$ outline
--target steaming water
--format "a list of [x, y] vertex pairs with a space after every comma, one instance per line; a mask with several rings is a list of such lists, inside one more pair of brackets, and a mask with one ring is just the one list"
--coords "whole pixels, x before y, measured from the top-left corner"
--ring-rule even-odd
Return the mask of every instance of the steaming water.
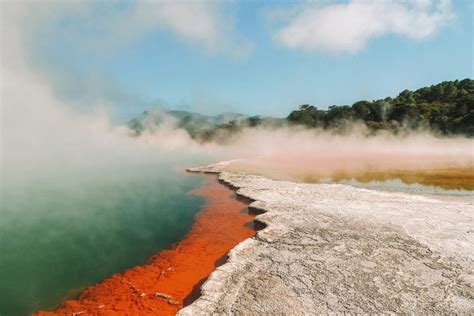
[[143, 263], [153, 254], [168, 247], [182, 238], [192, 225], [194, 216], [205, 201], [185, 193], [199, 186], [202, 178], [198, 176], [175, 172], [171, 165], [162, 165], [155, 169], [148, 165], [124, 172], [119, 170], [106, 176], [100, 172], [95, 175], [57, 174], [37, 178], [26, 184], [13, 181], [3, 181], [0, 229], [0, 315], [24, 315], [39, 309], [52, 309], [63, 300], [77, 295], [82, 289], [124, 269]]

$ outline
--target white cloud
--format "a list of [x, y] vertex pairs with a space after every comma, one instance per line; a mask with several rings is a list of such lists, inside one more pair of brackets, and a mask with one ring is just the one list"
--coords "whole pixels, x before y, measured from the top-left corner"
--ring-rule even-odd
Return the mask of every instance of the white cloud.
[[179, 1], [164, 0], [160, 1], [140, 1], [128, 2], [119, 6], [120, 2], [98, 2], [90, 2], [81, 15], [69, 16], [70, 21], [62, 30], [65, 38], [69, 38], [72, 43], [76, 42], [80, 45], [79, 49], [98, 51], [104, 50], [108, 52], [112, 49], [120, 48], [142, 38], [150, 33], [159, 32], [169, 32], [182, 41], [197, 47], [209, 54], [218, 54], [238, 58], [246, 57], [253, 51], [253, 44], [236, 32], [234, 18], [230, 11], [234, 8], [230, 4], [214, 1]]
[[101, 104], [127, 106], [131, 113], [137, 112], [136, 107], [144, 106], [144, 100], [122, 88], [118, 82], [99, 69], [91, 68], [76, 70], [74, 55], [68, 61], [55, 63], [44, 59], [38, 52], [46, 46], [61, 49], [57, 44], [50, 42], [58, 37], [61, 44], [67, 46], [66, 52], [75, 51], [84, 58], [96, 55], [105, 58], [110, 58], [114, 52], [133, 45], [136, 41], [154, 39], [150, 34], [168, 33], [184, 43], [212, 55], [221, 55], [233, 58], [245, 58], [252, 50], [252, 44], [237, 33], [234, 27], [234, 8], [232, 4], [209, 1], [105, 1], [67, 1], [45, 2], [27, 0], [23, 1], [0, 1], [0, 55], [2, 71], [0, 78], [0, 86], [2, 94], [0, 101], [0, 120], [3, 113], [2, 109], [5, 104], [2, 81], [15, 74], [10, 80], [18, 78], [20, 74], [24, 77], [35, 77], [29, 81], [48, 83], [48, 89], [62, 100], [65, 106], [90, 110]]
[[[428, 37], [434, 34], [443, 26], [453, 19], [453, 15], [450, 0], [433, 1], [429, 0], [352, 0], [347, 3], [327, 4], [323, 5], [312, 3], [308, 3], [289, 11], [286, 24], [273, 34], [273, 40], [289, 48], [311, 51], [327, 51], [336, 53], [343, 52], [354, 53], [362, 50], [370, 39], [392, 34], [405, 36], [411, 39], [420, 39]], [[278, 15], [281, 20], [281, 10]]]

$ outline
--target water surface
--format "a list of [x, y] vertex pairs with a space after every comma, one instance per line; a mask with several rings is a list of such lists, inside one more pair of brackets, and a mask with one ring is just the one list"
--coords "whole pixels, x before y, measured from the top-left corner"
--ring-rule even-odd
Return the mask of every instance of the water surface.
[[181, 239], [191, 227], [195, 216], [204, 202], [202, 198], [187, 194], [191, 190], [200, 186], [203, 177], [175, 171], [174, 163], [166, 162], [159, 165], [138, 163], [123, 169], [119, 166], [110, 169], [105, 173], [98, 170], [87, 171], [55, 172], [40, 176], [36, 175], [22, 181], [11, 174], [2, 178], [2, 202], [0, 210], [0, 315], [25, 315], [37, 310], [54, 309], [65, 299], [75, 297], [84, 288], [125, 269], [143, 263], [152, 255]]
[[452, 191], [474, 191], [474, 163], [467, 164], [463, 163], [439, 164], [429, 167], [425, 167], [421, 164], [414, 164], [408, 168], [396, 167], [392, 165], [380, 163], [372, 166], [369, 162], [341, 157], [339, 161], [326, 162], [327, 164], [316, 161], [292, 160], [279, 157], [274, 158], [262, 157], [237, 160], [225, 167], [225, 171], [240, 172], [265, 176], [273, 179], [312, 183], [324, 183], [328, 182], [345, 183], [356, 183], [368, 185], [374, 188], [380, 184], [396, 180], [405, 185], [418, 185]]

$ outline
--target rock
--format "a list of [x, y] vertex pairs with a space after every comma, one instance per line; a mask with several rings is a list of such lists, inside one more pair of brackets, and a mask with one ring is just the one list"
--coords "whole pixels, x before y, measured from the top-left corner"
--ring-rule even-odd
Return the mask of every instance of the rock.
[[160, 292], [157, 292], [156, 291], [155, 296], [163, 298], [169, 300], [173, 298], [171, 296]]

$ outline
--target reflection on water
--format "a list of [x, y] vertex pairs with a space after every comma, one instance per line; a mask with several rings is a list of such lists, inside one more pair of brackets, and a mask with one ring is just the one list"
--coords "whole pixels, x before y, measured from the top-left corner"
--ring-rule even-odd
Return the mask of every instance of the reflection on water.
[[[331, 178], [336, 182], [346, 182], [352, 180], [365, 184], [372, 184], [372, 186], [388, 186], [381, 183], [388, 182], [395, 184], [390, 180], [398, 180], [400, 184], [412, 185], [416, 184], [449, 190], [474, 190], [474, 168], [441, 168], [443, 169], [419, 170], [397, 170], [375, 171], [360, 172], [352, 174], [343, 172], [334, 174]], [[318, 182], [322, 179], [310, 178], [302, 180], [306, 182]], [[419, 190], [423, 189], [419, 185]], [[428, 190], [426, 188], [422, 190]]]
[[[474, 195], [474, 191], [470, 190], [446, 189], [437, 186], [425, 185], [416, 183], [412, 184], [403, 183], [400, 179], [394, 179], [382, 181], [372, 181], [363, 183], [353, 179], [351, 180], [342, 180], [337, 182], [337, 183], [349, 185], [360, 188], [372, 189], [391, 192], [398, 192], [422, 195], [428, 197], [433, 197], [439, 200], [455, 202], [469, 201], [473, 201]], [[321, 183], [334, 183], [334, 181], [328, 179]]]
[[317, 162], [313, 164], [306, 161], [302, 162], [277, 159], [266, 159], [257, 158], [250, 160], [242, 160], [236, 161], [227, 166], [226, 170], [232, 172], [242, 172], [265, 176], [273, 179], [312, 183], [332, 182], [363, 185], [367, 187], [401, 189], [407, 185], [412, 187], [409, 191], [431, 190], [435, 188], [447, 190], [469, 191], [474, 190], [474, 164], [453, 165], [447, 166], [438, 165], [428, 168], [413, 164], [406, 168], [393, 168], [380, 165], [358, 165], [330, 164], [322, 165]]

